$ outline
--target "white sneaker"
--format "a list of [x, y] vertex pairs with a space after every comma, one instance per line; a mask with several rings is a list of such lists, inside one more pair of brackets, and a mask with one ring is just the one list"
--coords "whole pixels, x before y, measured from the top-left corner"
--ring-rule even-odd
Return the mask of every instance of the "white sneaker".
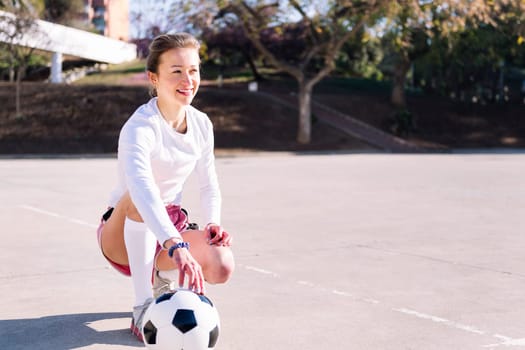
[[133, 308], [132, 319], [130, 328], [132, 333], [137, 337], [139, 341], [143, 342], [142, 328], [143, 326], [143, 318], [146, 311], [149, 306], [153, 301], [153, 298], [148, 298], [143, 305], [136, 306]]

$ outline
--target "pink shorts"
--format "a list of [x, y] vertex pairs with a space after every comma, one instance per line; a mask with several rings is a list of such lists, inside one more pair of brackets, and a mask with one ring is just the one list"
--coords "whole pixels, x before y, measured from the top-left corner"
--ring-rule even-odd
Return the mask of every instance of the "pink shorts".
[[[187, 230], [189, 225], [187, 216], [180, 206], [174, 205], [169, 205], [165, 207], [169, 216], [169, 217], [179, 232]], [[104, 255], [107, 261], [118, 271], [123, 274], [127, 276], [131, 276], [130, 268], [129, 265], [125, 265], [114, 262]], [[101, 246], [101, 242], [102, 230], [106, 222], [106, 220], [110, 217], [105, 215], [106, 219], [102, 218], [99, 226], [97, 230], [97, 238], [99, 246], [102, 250]], [[163, 248], [157, 243], [156, 252], [155, 256]], [[106, 213], [108, 213], [111, 209], [110, 207]]]

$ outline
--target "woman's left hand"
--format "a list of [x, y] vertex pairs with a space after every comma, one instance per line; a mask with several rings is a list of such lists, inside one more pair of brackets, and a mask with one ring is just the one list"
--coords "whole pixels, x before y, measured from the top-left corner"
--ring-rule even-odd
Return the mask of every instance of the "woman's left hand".
[[232, 240], [232, 236], [228, 232], [224, 231], [220, 225], [214, 224], [209, 224], [205, 226], [205, 231], [207, 238], [207, 240], [210, 245], [224, 246], [227, 247], [231, 246]]

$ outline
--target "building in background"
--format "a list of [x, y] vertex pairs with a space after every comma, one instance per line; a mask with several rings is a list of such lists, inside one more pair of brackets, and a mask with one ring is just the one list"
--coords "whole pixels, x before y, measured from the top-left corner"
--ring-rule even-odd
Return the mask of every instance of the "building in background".
[[90, 21], [98, 32], [98, 33], [111, 38], [125, 41], [129, 40], [129, 0], [85, 0], [87, 17], [88, 21]]

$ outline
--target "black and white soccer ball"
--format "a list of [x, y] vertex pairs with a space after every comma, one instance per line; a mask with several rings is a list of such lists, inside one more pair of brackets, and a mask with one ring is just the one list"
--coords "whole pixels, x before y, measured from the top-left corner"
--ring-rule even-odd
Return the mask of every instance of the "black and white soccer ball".
[[186, 289], [179, 289], [159, 296], [147, 309], [143, 320], [143, 339], [147, 349], [156, 350], [198, 350], [213, 349], [218, 341], [220, 322], [218, 312], [209, 298]]

